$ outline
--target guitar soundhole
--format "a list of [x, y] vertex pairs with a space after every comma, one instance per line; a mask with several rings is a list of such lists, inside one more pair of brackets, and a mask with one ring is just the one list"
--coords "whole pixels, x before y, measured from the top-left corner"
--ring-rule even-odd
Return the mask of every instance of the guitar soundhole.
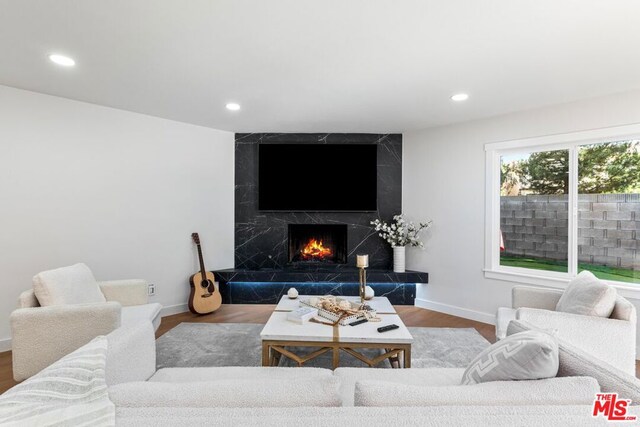
[[206, 280], [201, 282], [201, 287], [204, 288], [208, 288], [213, 285], [212, 284], [210, 280]]

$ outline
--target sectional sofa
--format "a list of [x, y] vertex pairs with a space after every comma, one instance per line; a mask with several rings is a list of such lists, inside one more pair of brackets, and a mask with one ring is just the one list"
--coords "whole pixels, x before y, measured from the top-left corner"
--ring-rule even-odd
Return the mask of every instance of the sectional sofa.
[[[316, 368], [269, 368], [257, 367], [175, 368], [155, 369], [155, 341], [151, 322], [131, 328], [120, 328], [104, 337], [106, 353], [104, 370], [96, 369], [94, 374], [105, 382], [102, 411], [111, 408], [113, 418], [104, 418], [104, 425], [142, 426], [181, 425], [261, 425], [266, 426], [309, 425], [313, 426], [342, 425], [386, 426], [421, 425], [576, 425], [610, 425], [601, 417], [591, 417], [595, 394], [601, 391], [615, 391], [640, 403], [640, 384], [637, 379], [569, 346], [560, 350], [561, 377], [531, 381], [500, 381], [464, 386], [460, 383], [464, 369], [433, 368], [400, 370], [361, 368], [340, 368], [334, 371]], [[18, 410], [11, 390], [0, 397], [0, 416], [11, 416]], [[91, 346], [92, 342], [59, 361], [79, 359], [78, 353]], [[528, 328], [526, 324], [515, 321], [511, 333]], [[24, 383], [22, 392], [27, 393], [29, 381], [37, 380], [46, 370]], [[80, 390], [78, 395], [89, 396], [88, 391]], [[638, 414], [634, 407], [630, 413]]]

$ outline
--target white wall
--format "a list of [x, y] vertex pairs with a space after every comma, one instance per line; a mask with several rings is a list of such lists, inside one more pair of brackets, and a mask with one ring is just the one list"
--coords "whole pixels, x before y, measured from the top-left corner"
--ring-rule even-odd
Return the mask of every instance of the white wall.
[[[408, 250], [408, 268], [429, 271], [429, 284], [418, 286], [416, 305], [486, 322], [493, 322], [497, 307], [510, 305], [510, 293], [513, 283], [485, 279], [483, 275], [484, 259], [484, 227], [485, 143], [636, 123], [640, 123], [640, 91], [626, 93], [460, 124], [404, 134], [403, 210], [410, 218], [433, 218], [434, 225], [426, 242], [428, 247], [426, 251]], [[640, 308], [640, 300], [634, 303]]]
[[97, 279], [143, 278], [157, 285], [157, 294], [153, 299], [166, 307], [181, 304], [176, 309], [185, 311], [189, 290], [188, 277], [197, 270], [197, 260], [190, 233], [198, 230], [203, 241], [206, 266], [210, 269], [233, 267], [234, 137], [231, 133], [0, 86], [0, 349], [6, 349], [10, 334], [8, 316], [16, 306], [19, 293], [31, 287], [31, 276], [43, 270], [83, 261], [91, 267]]

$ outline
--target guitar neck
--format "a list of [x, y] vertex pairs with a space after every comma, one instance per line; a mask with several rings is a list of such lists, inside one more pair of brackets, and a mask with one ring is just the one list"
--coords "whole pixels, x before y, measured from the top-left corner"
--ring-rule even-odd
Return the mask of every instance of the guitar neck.
[[200, 268], [200, 272], [202, 277], [202, 280], [205, 281], [206, 279], [206, 272], [202, 253], [201, 246], [199, 243], [197, 245], [199, 261]]

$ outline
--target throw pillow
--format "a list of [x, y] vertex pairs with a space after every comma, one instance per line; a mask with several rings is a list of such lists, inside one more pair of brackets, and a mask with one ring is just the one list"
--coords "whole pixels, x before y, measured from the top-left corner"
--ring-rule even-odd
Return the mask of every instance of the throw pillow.
[[557, 304], [555, 311], [584, 315], [603, 317], [607, 318], [611, 315], [616, 303], [617, 292], [615, 288], [601, 281], [588, 271], [581, 271], [568, 285]]
[[70, 266], [42, 272], [33, 277], [33, 286], [34, 292], [41, 306], [46, 306], [72, 304], [95, 303], [105, 302], [106, 300], [100, 289], [98, 284], [91, 271], [85, 264], [80, 263]]
[[379, 381], [358, 381], [355, 386], [354, 406], [384, 407], [410, 407], [460, 405], [469, 406], [521, 405], [525, 406], [542, 405], [588, 405], [592, 404], [595, 394], [601, 391], [596, 379], [585, 377], [568, 377], [566, 378], [553, 378], [531, 381], [500, 381], [464, 386], [460, 385], [450, 386], [421, 386]]
[[100, 336], [46, 368], [34, 376], [15, 386], [0, 396], [0, 420], [2, 425], [68, 425], [115, 426], [115, 407], [108, 397], [105, 375], [107, 348], [107, 338]]
[[555, 338], [545, 333], [537, 331], [527, 331], [507, 337], [495, 343], [480, 353], [467, 367], [462, 378], [462, 385], [494, 381], [523, 380], [529, 380], [555, 377], [558, 370], [558, 344]]

